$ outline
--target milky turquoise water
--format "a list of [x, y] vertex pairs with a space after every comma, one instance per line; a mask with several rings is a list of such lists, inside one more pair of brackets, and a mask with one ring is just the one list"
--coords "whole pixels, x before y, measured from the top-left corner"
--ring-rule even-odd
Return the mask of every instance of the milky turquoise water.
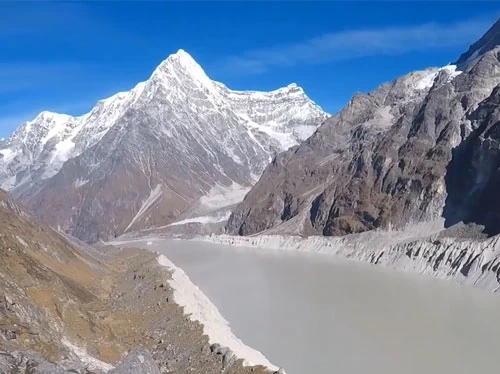
[[221, 313], [229, 322], [234, 333], [248, 345], [263, 352], [271, 362], [286, 369], [288, 374], [323, 373], [421, 374], [426, 373], [497, 373], [500, 369], [500, 297], [484, 293], [444, 281], [391, 271], [368, 265], [336, 260], [332, 257], [314, 254], [290, 253], [267, 250], [243, 249], [199, 242], [165, 240], [146, 247], [165, 253], [176, 265], [181, 267], [218, 308]]

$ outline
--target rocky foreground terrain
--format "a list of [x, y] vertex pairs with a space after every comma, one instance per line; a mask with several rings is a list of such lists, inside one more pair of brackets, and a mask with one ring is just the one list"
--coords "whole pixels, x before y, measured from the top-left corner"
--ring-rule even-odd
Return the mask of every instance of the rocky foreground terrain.
[[243, 361], [236, 358], [232, 351], [217, 344], [210, 344], [201, 324], [191, 319], [175, 301], [174, 290], [171, 286], [172, 269], [160, 265], [157, 255], [151, 252], [107, 248], [102, 252], [66, 238], [35, 220], [2, 191], [0, 199], [0, 373], [115, 373], [204, 373], [269, 373], [264, 367], [243, 366]]

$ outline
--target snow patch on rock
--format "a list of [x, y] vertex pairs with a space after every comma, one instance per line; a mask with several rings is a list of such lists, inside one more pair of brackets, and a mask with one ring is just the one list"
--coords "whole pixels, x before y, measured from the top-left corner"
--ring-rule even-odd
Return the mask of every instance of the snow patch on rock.
[[142, 204], [142, 205], [132, 220], [125, 230], [126, 231], [154, 204], [158, 199], [161, 195], [163, 191], [161, 185], [157, 185], [154, 189], [152, 189], [149, 196]]
[[5, 149], [0, 150], [0, 155], [4, 156], [3, 157], [3, 161], [7, 163], [11, 161], [15, 156], [16, 155], [11, 149], [7, 148]]
[[446, 71], [449, 75], [448, 81], [452, 80], [463, 72], [458, 70], [456, 65], [447, 65], [437, 69], [430, 69], [430, 73], [426, 75], [415, 83], [414, 88], [418, 90], [426, 90], [432, 88], [433, 85], [436, 78], [441, 71]]
[[84, 180], [79, 178], [75, 180], [74, 185], [75, 188], [79, 188], [85, 185], [90, 181], [88, 179]]
[[192, 223], [207, 224], [214, 223], [223, 222], [228, 220], [230, 215], [230, 211], [225, 211], [222, 215], [210, 216], [201, 216], [184, 219], [167, 225], [167, 227], [172, 226], [182, 225]]
[[233, 205], [241, 202], [246, 194], [250, 189], [250, 187], [245, 187], [233, 182], [229, 187], [218, 185], [212, 187], [208, 193], [199, 199], [200, 204], [207, 208], [211, 210], [219, 209], [224, 207]]
[[188, 214], [183, 215], [179, 220], [164, 226], [157, 228], [162, 228], [174, 226], [178, 226], [193, 223], [204, 225], [217, 223], [227, 221], [231, 213], [232, 207], [241, 202], [250, 189], [235, 182], [228, 186], [217, 184], [214, 186], [204, 195], [199, 198], [193, 205]]

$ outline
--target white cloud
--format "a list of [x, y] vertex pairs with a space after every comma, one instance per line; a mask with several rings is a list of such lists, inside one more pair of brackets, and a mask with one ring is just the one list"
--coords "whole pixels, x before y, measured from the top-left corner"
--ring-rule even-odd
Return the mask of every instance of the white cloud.
[[321, 35], [305, 41], [287, 45], [279, 45], [267, 48], [249, 51], [238, 56], [231, 56], [223, 61], [223, 66], [234, 71], [252, 73], [262, 73], [273, 67], [293, 66], [305, 64], [319, 64], [327, 62], [379, 55], [396, 55], [414, 51], [420, 51], [447, 47], [466, 46], [480, 37], [492, 24], [492, 18], [488, 17], [449, 24], [429, 23], [419, 25], [390, 27], [375, 29], [365, 29], [343, 31]]

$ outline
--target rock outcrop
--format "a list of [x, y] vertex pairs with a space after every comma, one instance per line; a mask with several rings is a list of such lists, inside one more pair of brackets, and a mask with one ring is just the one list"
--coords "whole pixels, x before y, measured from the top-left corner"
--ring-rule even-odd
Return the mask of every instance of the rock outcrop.
[[412, 223], [430, 221], [444, 216], [448, 226], [463, 221], [484, 225], [491, 234], [498, 233], [500, 228], [497, 223], [498, 199], [493, 192], [497, 187], [498, 150], [499, 146], [496, 131], [498, 116], [498, 85], [500, 81], [500, 48], [489, 45], [459, 70], [454, 65], [409, 74], [381, 86], [368, 94], [355, 94], [344, 109], [330, 118], [305, 142], [275, 157], [258, 182], [233, 212], [227, 226], [227, 232], [243, 235], [267, 232], [333, 236], [362, 232], [378, 228], [401, 228]]
[[500, 20], [497, 20], [493, 26], [477, 41], [471, 45], [467, 51], [462, 54], [456, 62], [459, 67], [463, 67], [478, 57], [499, 45], [500, 45]]
[[[15, 351], [8, 353], [0, 350], [0, 373], [9, 374], [9, 373], [50, 374], [68, 374], [69, 372], [61, 367], [48, 362], [35, 353]], [[71, 371], [74, 373], [79, 371]], [[83, 366], [81, 370], [83, 373]]]
[[148, 350], [141, 346], [140, 346], [133, 349], [116, 368], [111, 370], [108, 374], [160, 374], [158, 367], [151, 354]]

